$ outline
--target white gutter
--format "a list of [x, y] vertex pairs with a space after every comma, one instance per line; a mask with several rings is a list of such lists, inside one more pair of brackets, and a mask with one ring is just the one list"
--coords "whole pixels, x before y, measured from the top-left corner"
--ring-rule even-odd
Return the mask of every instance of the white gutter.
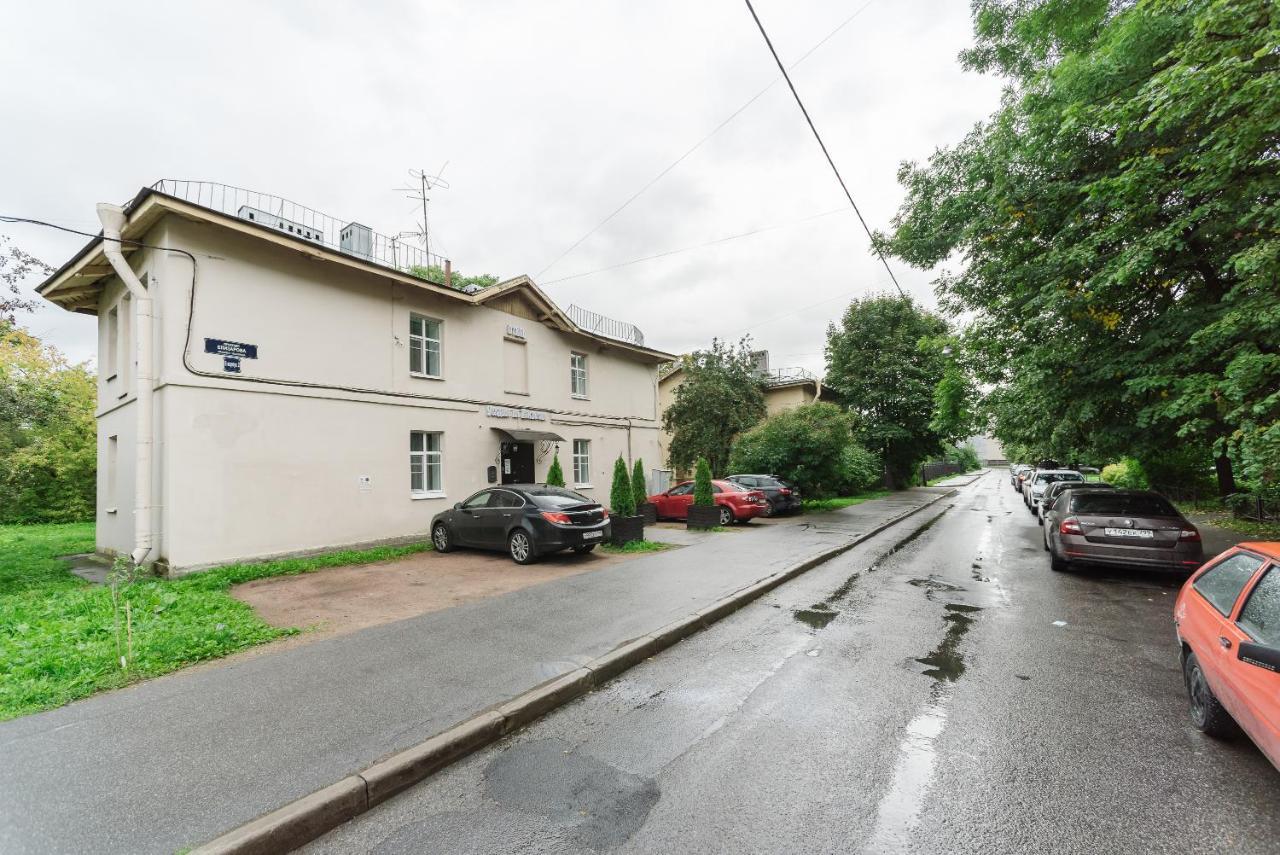
[[127, 219], [122, 207], [101, 202], [96, 209], [103, 228], [103, 253], [132, 296], [136, 312], [135, 332], [137, 364], [136, 377], [136, 440], [134, 521], [135, 525], [134, 548], [131, 557], [135, 565], [141, 565], [151, 557], [154, 551], [152, 478], [154, 434], [153, 415], [154, 370], [153, 366], [152, 305], [151, 296], [120, 250], [120, 236]]

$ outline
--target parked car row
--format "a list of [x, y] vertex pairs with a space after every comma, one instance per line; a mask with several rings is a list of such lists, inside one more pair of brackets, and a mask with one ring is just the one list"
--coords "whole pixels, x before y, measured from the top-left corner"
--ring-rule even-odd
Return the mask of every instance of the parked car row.
[[1011, 484], [1042, 523], [1043, 542], [1054, 571], [1067, 571], [1081, 563], [1192, 571], [1174, 606], [1175, 631], [1193, 726], [1210, 736], [1223, 736], [1243, 730], [1276, 767], [1280, 769], [1280, 543], [1241, 543], [1205, 563], [1201, 534], [1164, 495], [1148, 490], [1124, 490], [1070, 476], [1070, 470], [1014, 465], [1010, 471]]

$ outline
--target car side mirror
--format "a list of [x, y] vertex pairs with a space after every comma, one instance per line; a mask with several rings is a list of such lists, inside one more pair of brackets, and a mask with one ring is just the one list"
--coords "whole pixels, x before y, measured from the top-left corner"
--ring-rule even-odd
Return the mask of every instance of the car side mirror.
[[1280, 648], [1271, 647], [1251, 642], [1243, 642], [1238, 647], [1238, 659], [1243, 662], [1275, 672], [1280, 672]]
[[456, 510], [461, 510], [463, 506], [461, 502], [457, 502], [452, 506]]

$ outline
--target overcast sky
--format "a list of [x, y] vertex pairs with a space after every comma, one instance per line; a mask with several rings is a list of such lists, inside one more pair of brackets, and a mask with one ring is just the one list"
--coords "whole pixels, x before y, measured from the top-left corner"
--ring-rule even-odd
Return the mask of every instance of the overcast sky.
[[[162, 2], [94, 3], [46, 1], [8, 5], [0, 35], [0, 99], [6, 116], [0, 140], [0, 211], [96, 231], [95, 202], [124, 201], [159, 178], [212, 180], [273, 194], [388, 234], [415, 227], [414, 204], [395, 192], [411, 168], [439, 169], [452, 186], [432, 195], [433, 246], [466, 273], [533, 276], [562, 306], [574, 303], [638, 325], [654, 347], [679, 353], [749, 331], [775, 367], [799, 365], [821, 372], [825, 328], [851, 297], [892, 288], [783, 82], [776, 85], [578, 248], [541, 273], [560, 254], [779, 74], [742, 0], [669, 1], [573, 0], [372, 3]], [[863, 213], [874, 228], [885, 228], [901, 200], [896, 167], [954, 142], [998, 105], [999, 82], [960, 70], [956, 54], [972, 41], [967, 2], [952, 0], [760, 0], [755, 4], [784, 62], [791, 64], [852, 14], [866, 8], [791, 73]], [[94, 355], [93, 320], [46, 306], [25, 322], [79, 361]], [[17, 243], [57, 266], [84, 241], [30, 226], [5, 226]], [[904, 288], [932, 307], [931, 275], [891, 261]], [[761, 234], [585, 276], [578, 274], [779, 224]]]

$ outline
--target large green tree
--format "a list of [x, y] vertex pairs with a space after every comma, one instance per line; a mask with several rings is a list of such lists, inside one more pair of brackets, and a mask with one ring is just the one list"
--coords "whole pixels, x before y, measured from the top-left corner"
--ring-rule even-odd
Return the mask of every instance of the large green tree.
[[725, 474], [734, 437], [761, 421], [765, 414], [763, 390], [748, 338], [744, 338], [735, 344], [713, 339], [711, 349], [696, 351], [683, 357], [677, 367], [684, 373], [674, 393], [674, 399], [663, 415], [663, 428], [671, 434], [668, 464], [681, 471], [692, 467], [700, 457], [706, 459], [715, 475]]
[[1213, 449], [1220, 491], [1235, 490], [1231, 454], [1256, 461], [1260, 449], [1280, 447], [1280, 84], [1280, 5], [1266, 0], [974, 0], [976, 44], [962, 59], [972, 69], [1000, 74], [1008, 83], [1002, 107], [957, 145], [937, 152], [926, 165], [905, 164], [899, 176], [908, 193], [885, 244], [895, 255], [923, 268], [958, 259], [960, 271], [943, 273], [937, 284], [947, 310], [975, 313], [967, 335], [981, 381], [995, 388], [988, 401], [1000, 437], [1012, 446], [1051, 450], [1061, 457], [1131, 454], [1152, 459], [1177, 444]]
[[95, 505], [96, 441], [96, 379], [85, 365], [71, 365], [60, 352], [7, 321], [0, 320], [0, 523], [65, 522], [92, 518]]
[[827, 367], [826, 383], [856, 417], [856, 436], [867, 449], [880, 455], [886, 471], [886, 481], [895, 486], [908, 484], [919, 462], [940, 450], [940, 436], [933, 424], [935, 391], [945, 372], [944, 356], [935, 341], [949, 331], [945, 320], [918, 307], [910, 298], [884, 295], [855, 300], [849, 305], [838, 324], [829, 324], [826, 349]]

